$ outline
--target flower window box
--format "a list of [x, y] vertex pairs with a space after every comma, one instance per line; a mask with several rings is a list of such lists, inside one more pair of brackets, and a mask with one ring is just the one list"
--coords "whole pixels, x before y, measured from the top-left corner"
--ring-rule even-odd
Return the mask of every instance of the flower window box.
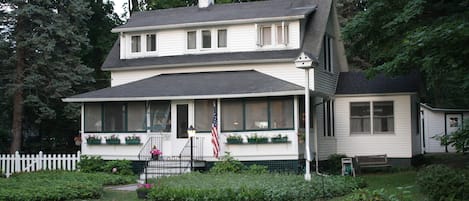
[[127, 136], [125, 139], [125, 144], [130, 145], [136, 145], [140, 144], [141, 141], [139, 136], [134, 135], [132, 136]]
[[86, 140], [87, 144], [92, 145], [96, 145], [101, 144], [101, 139], [88, 139]]
[[275, 137], [273, 137], [271, 138], [271, 142], [274, 143], [286, 143], [288, 142], [288, 138], [287, 136], [283, 136], [279, 135]]
[[257, 134], [253, 134], [255, 135], [248, 137], [248, 143], [251, 144], [267, 144], [268, 142], [268, 138], [266, 137], [261, 136], [257, 136]]
[[113, 145], [120, 144], [120, 139], [115, 135], [113, 135], [109, 137], [106, 137], [106, 144], [111, 144]]
[[227, 144], [243, 144], [243, 140], [241, 139], [233, 139], [227, 138]]

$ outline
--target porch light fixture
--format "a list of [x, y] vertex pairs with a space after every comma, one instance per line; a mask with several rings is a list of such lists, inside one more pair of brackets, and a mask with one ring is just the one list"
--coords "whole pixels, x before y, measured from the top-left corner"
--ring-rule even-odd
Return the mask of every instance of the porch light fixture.
[[[305, 180], [310, 181], [311, 179], [310, 165], [311, 161], [310, 142], [309, 133], [310, 135], [310, 87], [309, 74], [309, 70], [318, 66], [318, 59], [311, 57], [308, 53], [302, 52], [295, 61], [296, 68], [303, 69], [305, 70], [305, 151], [306, 155], [305, 174]], [[316, 158], [316, 169], [318, 168], [317, 155], [317, 137], [315, 132], [315, 145], [316, 155], [315, 160]]]
[[190, 126], [187, 130], [188, 135], [190, 139], [190, 163], [191, 171], [194, 171], [194, 167], [193, 166], [194, 162], [193, 157], [193, 138], [194, 138], [196, 133], [196, 129], [191, 125]]

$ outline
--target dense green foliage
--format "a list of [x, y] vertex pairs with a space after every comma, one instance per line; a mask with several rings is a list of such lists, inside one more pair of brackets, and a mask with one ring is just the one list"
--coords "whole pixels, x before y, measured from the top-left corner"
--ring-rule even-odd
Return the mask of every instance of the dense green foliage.
[[467, 46], [469, 40], [469, 0], [453, 1], [429, 0], [376, 0], [367, 2], [367, 9], [358, 13], [352, 20], [348, 21], [343, 30], [344, 41], [349, 45], [347, 51], [350, 57], [359, 57], [371, 63], [372, 68], [367, 69], [371, 76], [376, 73], [385, 73], [391, 75], [404, 74], [413, 71], [419, 71], [423, 77], [425, 94], [424, 101], [440, 107], [456, 107], [467, 106], [469, 102], [468, 96], [469, 92], [469, 50]]
[[[0, 2], [10, 8], [0, 11], [1, 24], [0, 39], [0, 66], [0, 110], [4, 112], [0, 116], [0, 130], [7, 130], [9, 135], [16, 136], [20, 135], [24, 137], [19, 144], [15, 142], [15, 150], [20, 150], [31, 153], [40, 151], [53, 152], [70, 152], [76, 150], [77, 146], [70, 146], [79, 129], [79, 107], [75, 104], [66, 104], [61, 101], [62, 98], [79, 93], [109, 86], [109, 74], [100, 71], [100, 67], [118, 35], [109, 33], [112, 28], [122, 23], [113, 11], [112, 2], [98, 0], [58, 1], [47, 0], [39, 1], [11, 0], [1, 0]], [[24, 100], [24, 110], [20, 113], [13, 114], [13, 105], [22, 103], [12, 99], [16, 89], [21, 89]], [[22, 126], [16, 126], [23, 128], [22, 134], [17, 132], [10, 133], [12, 126], [12, 120], [15, 115], [20, 116]], [[17, 67], [19, 61], [24, 61], [24, 71], [19, 71]], [[23, 75], [23, 78], [15, 83], [15, 75]], [[26, 56], [18, 56], [17, 52], [24, 52]]]
[[103, 192], [103, 185], [111, 185], [132, 183], [136, 180], [132, 177], [98, 173], [93, 174], [87, 173], [55, 171], [57, 172], [45, 171], [46, 172], [25, 173], [13, 175], [10, 179], [0, 179], [0, 200], [17, 201], [38, 201], [61, 200], [99, 198]]
[[211, 200], [215, 201], [236, 200], [252, 201], [273, 200], [279, 201], [314, 200], [323, 197], [334, 197], [344, 195], [361, 186], [360, 180], [349, 177], [330, 176], [326, 177], [314, 176], [310, 182], [304, 180], [303, 175], [273, 174], [241, 174], [229, 173], [212, 175], [210, 174], [193, 173], [185, 175], [158, 179], [149, 196], [151, 200], [161, 201], [165, 200]]
[[322, 167], [324, 172], [326, 172], [329, 174], [339, 175], [342, 174], [342, 163], [340, 159], [348, 157], [344, 154], [332, 154], [327, 158], [329, 159], [325, 162], [324, 167]]
[[225, 155], [221, 157], [219, 162], [215, 162], [214, 166], [210, 169], [210, 172], [215, 173], [240, 173], [246, 169], [246, 167], [239, 161], [235, 159], [231, 156], [229, 152], [225, 152]]
[[383, 189], [375, 190], [364, 189], [360, 189], [355, 191], [351, 195], [347, 197], [346, 201], [412, 201], [412, 200], [403, 195], [393, 195], [395, 194], [390, 195], [386, 194], [384, 190]]
[[[131, 163], [131, 161], [125, 160], [119, 160], [105, 161], [99, 156], [89, 156], [83, 155], [81, 158], [80, 162], [78, 163], [78, 167], [81, 172], [90, 173], [96, 173], [100, 172], [107, 173], [111, 173], [121, 175], [133, 175]], [[113, 173], [113, 169], [115, 170]]]
[[442, 165], [430, 165], [421, 170], [417, 176], [417, 183], [421, 191], [427, 195], [431, 200], [438, 201], [458, 201], [467, 200], [469, 197], [468, 191], [469, 187], [469, 172], [461, 170], [449, 168], [448, 166]]

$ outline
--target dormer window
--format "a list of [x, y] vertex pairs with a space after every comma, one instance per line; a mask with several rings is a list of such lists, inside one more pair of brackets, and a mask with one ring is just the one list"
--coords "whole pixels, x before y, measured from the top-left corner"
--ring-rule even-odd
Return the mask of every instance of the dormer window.
[[226, 48], [227, 46], [227, 29], [202, 29], [200, 30], [195, 30], [187, 31], [187, 50], [193, 51], [196, 50], [204, 51], [211, 50], [215, 50], [219, 48]]
[[218, 37], [217, 36], [218, 44], [218, 48], [226, 48], [227, 46], [227, 30], [225, 29], [221, 29], [216, 32], [218, 33], [217, 35]]
[[156, 34], [147, 34], [146, 37], [146, 51], [156, 51], [156, 46], [157, 48], [156, 41]]
[[196, 35], [196, 31], [190, 31], [188, 32], [187, 33], [187, 49], [196, 49], [197, 44]]
[[211, 45], [212, 40], [211, 35], [211, 31], [209, 30], [202, 30], [202, 48], [209, 48], [213, 47]]
[[273, 47], [283, 45], [288, 45], [288, 25], [283, 22], [282, 23], [274, 24], [266, 24], [258, 25], [256, 24], [258, 35], [257, 41], [257, 45], [261, 47]]
[[132, 53], [141, 52], [141, 36], [137, 35], [139, 36], [132, 36], [131, 39], [131, 51]]

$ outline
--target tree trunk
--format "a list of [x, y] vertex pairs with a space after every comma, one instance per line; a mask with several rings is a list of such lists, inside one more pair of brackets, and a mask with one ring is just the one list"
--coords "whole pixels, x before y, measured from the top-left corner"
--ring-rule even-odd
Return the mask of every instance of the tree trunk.
[[[16, 47], [16, 66], [15, 87], [15, 91], [13, 97], [13, 109], [12, 132], [12, 140], [10, 148], [10, 154], [21, 150], [22, 136], [23, 111], [23, 88], [24, 80], [25, 58], [25, 48], [23, 47], [17, 42]], [[21, 36], [23, 31], [23, 21], [19, 15], [17, 22], [16, 29], [16, 41], [23, 41]]]

